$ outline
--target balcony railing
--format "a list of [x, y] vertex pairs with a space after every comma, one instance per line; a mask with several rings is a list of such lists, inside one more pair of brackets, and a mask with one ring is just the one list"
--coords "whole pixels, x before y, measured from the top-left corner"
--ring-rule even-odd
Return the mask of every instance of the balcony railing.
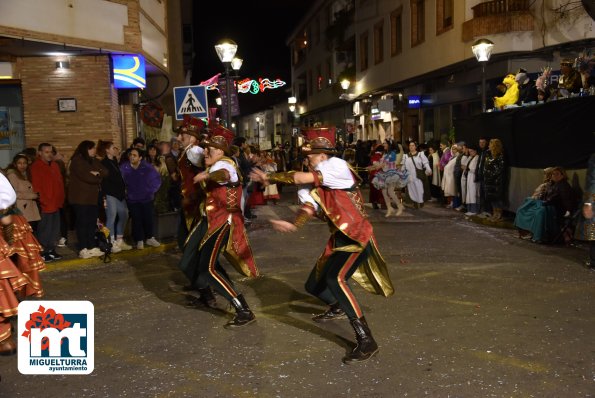
[[478, 4], [472, 8], [474, 17], [470, 20], [463, 22], [463, 41], [469, 41], [477, 37], [500, 33], [526, 31], [534, 31], [534, 18], [530, 11], [531, 0], [495, 0]]
[[494, 0], [481, 3], [473, 7], [472, 6], [473, 14], [474, 18], [489, 16], [507, 13], [511, 12], [524, 11], [529, 11], [531, 0]]

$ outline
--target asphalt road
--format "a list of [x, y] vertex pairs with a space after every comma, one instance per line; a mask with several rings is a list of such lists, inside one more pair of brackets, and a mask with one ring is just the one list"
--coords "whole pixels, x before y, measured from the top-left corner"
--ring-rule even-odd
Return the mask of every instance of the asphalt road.
[[407, 210], [403, 217], [386, 219], [380, 210], [370, 210], [381, 252], [387, 261], [396, 292], [390, 299], [368, 294], [358, 286], [353, 287], [380, 348], [379, 354], [365, 364], [346, 366], [340, 361], [355, 339], [347, 320], [317, 325], [310, 318], [325, 308], [305, 292], [303, 283], [328, 238], [328, 228], [320, 222], [311, 222], [294, 235], [277, 234], [268, 228], [266, 220], [273, 217], [289, 218], [295, 210], [290, 198], [275, 206], [260, 207], [249, 234], [262, 277], [251, 281], [227, 269], [257, 315], [257, 323], [232, 332], [222, 327], [232, 316], [232, 309], [218, 296], [219, 311], [186, 308], [187, 297], [171, 288], [186, 283], [177, 266], [180, 254], [171, 244], [163, 250], [147, 249], [117, 256], [108, 265], [92, 260], [49, 264], [43, 278], [48, 300], [89, 300], [95, 305], [95, 370], [90, 376], [37, 376], [19, 374], [16, 356], [0, 358], [0, 397], [401, 397], [595, 397], [595, 273], [580, 266], [586, 255], [586, 248], [545, 246], [517, 239], [513, 230], [475, 224], [457, 213], [428, 203], [422, 210]]

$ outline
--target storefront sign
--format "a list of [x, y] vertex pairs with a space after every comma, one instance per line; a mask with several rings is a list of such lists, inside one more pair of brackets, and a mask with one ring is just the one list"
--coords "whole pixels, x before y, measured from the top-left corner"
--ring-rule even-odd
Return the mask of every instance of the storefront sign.
[[132, 54], [127, 55], [112, 55], [114, 87], [118, 89], [142, 89], [146, 87], [145, 61], [143, 55]]

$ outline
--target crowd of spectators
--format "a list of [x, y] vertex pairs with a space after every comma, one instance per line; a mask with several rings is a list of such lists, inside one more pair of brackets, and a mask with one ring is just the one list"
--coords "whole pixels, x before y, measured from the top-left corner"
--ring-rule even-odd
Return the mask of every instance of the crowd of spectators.
[[[98, 226], [105, 226], [109, 232], [112, 252], [160, 245], [155, 236], [154, 213], [179, 211], [182, 201], [178, 157], [183, 151], [177, 140], [145, 143], [139, 136], [123, 153], [112, 141], [81, 141], [67, 164], [51, 144], [42, 142], [35, 151], [28, 149], [16, 155], [4, 172], [17, 193], [16, 206], [30, 224], [43, 249], [42, 256], [45, 263], [62, 258], [55, 248], [66, 245], [68, 226], [74, 226], [77, 252], [82, 259], [106, 254], [97, 245], [95, 236]], [[338, 155], [348, 161], [370, 192], [369, 201], [375, 209], [386, 208], [386, 217], [402, 215], [404, 206], [419, 210], [428, 201], [436, 202], [448, 209], [464, 212], [466, 216], [484, 218], [500, 223], [505, 208], [508, 176], [505, 151], [499, 139], [480, 138], [477, 143], [451, 142], [445, 138], [421, 144], [413, 141], [400, 144], [388, 139], [381, 143], [372, 140], [337, 146]], [[262, 150], [247, 143], [244, 137], [236, 137], [230, 153], [242, 175], [242, 211], [247, 225], [256, 217], [252, 209], [261, 204], [277, 204], [282, 186], [270, 185], [265, 187], [250, 180], [250, 172], [254, 167], [268, 173], [291, 170], [303, 170], [305, 166], [297, 148], [279, 143], [269, 150]], [[575, 213], [577, 206], [562, 168], [549, 168], [544, 183], [517, 211], [515, 222], [521, 237], [540, 242], [552, 241], [565, 217]], [[569, 231], [563, 238], [572, 238]], [[132, 239], [129, 245], [124, 238]]]
[[560, 74], [557, 80], [552, 80], [552, 67], [543, 67], [541, 73], [535, 80], [531, 79], [527, 70], [520, 68], [515, 73], [507, 75], [501, 84], [497, 85], [497, 94], [494, 98], [494, 111], [510, 107], [532, 105], [567, 98], [589, 95], [595, 95], [595, 57], [580, 56], [574, 59], [565, 58], [560, 61]]
[[[76, 238], [75, 246], [80, 258], [105, 256], [105, 251], [98, 248], [97, 231], [105, 226], [109, 230], [112, 253], [134, 248], [124, 240], [125, 235], [131, 236], [136, 249], [143, 249], [145, 245], [160, 246], [155, 236], [153, 221], [156, 207], [161, 211], [176, 211], [180, 205], [180, 196], [177, 172], [177, 160], [172, 153], [173, 145], [169, 142], [151, 142], [145, 152], [145, 140], [139, 137], [122, 155], [113, 142], [100, 140], [97, 144], [89, 139], [78, 144], [67, 165], [51, 143], [40, 143], [37, 149], [29, 148], [15, 156], [4, 172], [17, 194], [16, 208], [30, 224], [43, 249], [41, 255], [46, 263], [63, 258], [55, 249], [67, 244], [68, 230], [73, 227]], [[130, 232], [126, 233], [130, 223]]]
[[[376, 140], [364, 141], [358, 140], [355, 144], [347, 146], [340, 155], [351, 164], [361, 177], [364, 185], [368, 183], [370, 195], [368, 199], [374, 209], [387, 208], [387, 217], [393, 214], [400, 215], [402, 211], [395, 212], [392, 206], [401, 203], [414, 209], [421, 208], [427, 201], [438, 202], [446, 208], [464, 212], [465, 216], [486, 219], [493, 223], [504, 222], [504, 210], [507, 206], [507, 196], [509, 172], [506, 161], [506, 154], [501, 140], [482, 137], [476, 143], [450, 142], [444, 137], [440, 142], [432, 141], [419, 145], [413, 141], [400, 145], [387, 140], [380, 146]], [[576, 189], [569, 186], [565, 170], [559, 166], [546, 169], [546, 182], [538, 190], [542, 196], [529, 198], [515, 213], [516, 217], [514, 223], [519, 230], [520, 237], [538, 242], [569, 242], [572, 238], [572, 227], [577, 215], [578, 201]], [[403, 183], [389, 188], [390, 193], [395, 193], [392, 198], [385, 189], [384, 176], [377, 178], [379, 172], [393, 168], [405, 172]]]

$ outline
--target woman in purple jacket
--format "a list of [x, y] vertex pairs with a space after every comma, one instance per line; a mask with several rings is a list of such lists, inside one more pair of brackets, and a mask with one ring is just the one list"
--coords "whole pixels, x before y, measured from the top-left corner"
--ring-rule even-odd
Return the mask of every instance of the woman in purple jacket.
[[125, 163], [120, 166], [121, 172], [126, 186], [127, 194], [127, 202], [130, 216], [132, 223], [132, 233], [137, 249], [143, 249], [145, 243], [150, 246], [157, 247], [161, 244], [155, 239], [153, 230], [154, 200], [155, 194], [158, 190], [161, 184], [161, 177], [154, 167], [143, 160], [144, 155], [138, 148], [132, 148], [128, 154], [129, 162]]

